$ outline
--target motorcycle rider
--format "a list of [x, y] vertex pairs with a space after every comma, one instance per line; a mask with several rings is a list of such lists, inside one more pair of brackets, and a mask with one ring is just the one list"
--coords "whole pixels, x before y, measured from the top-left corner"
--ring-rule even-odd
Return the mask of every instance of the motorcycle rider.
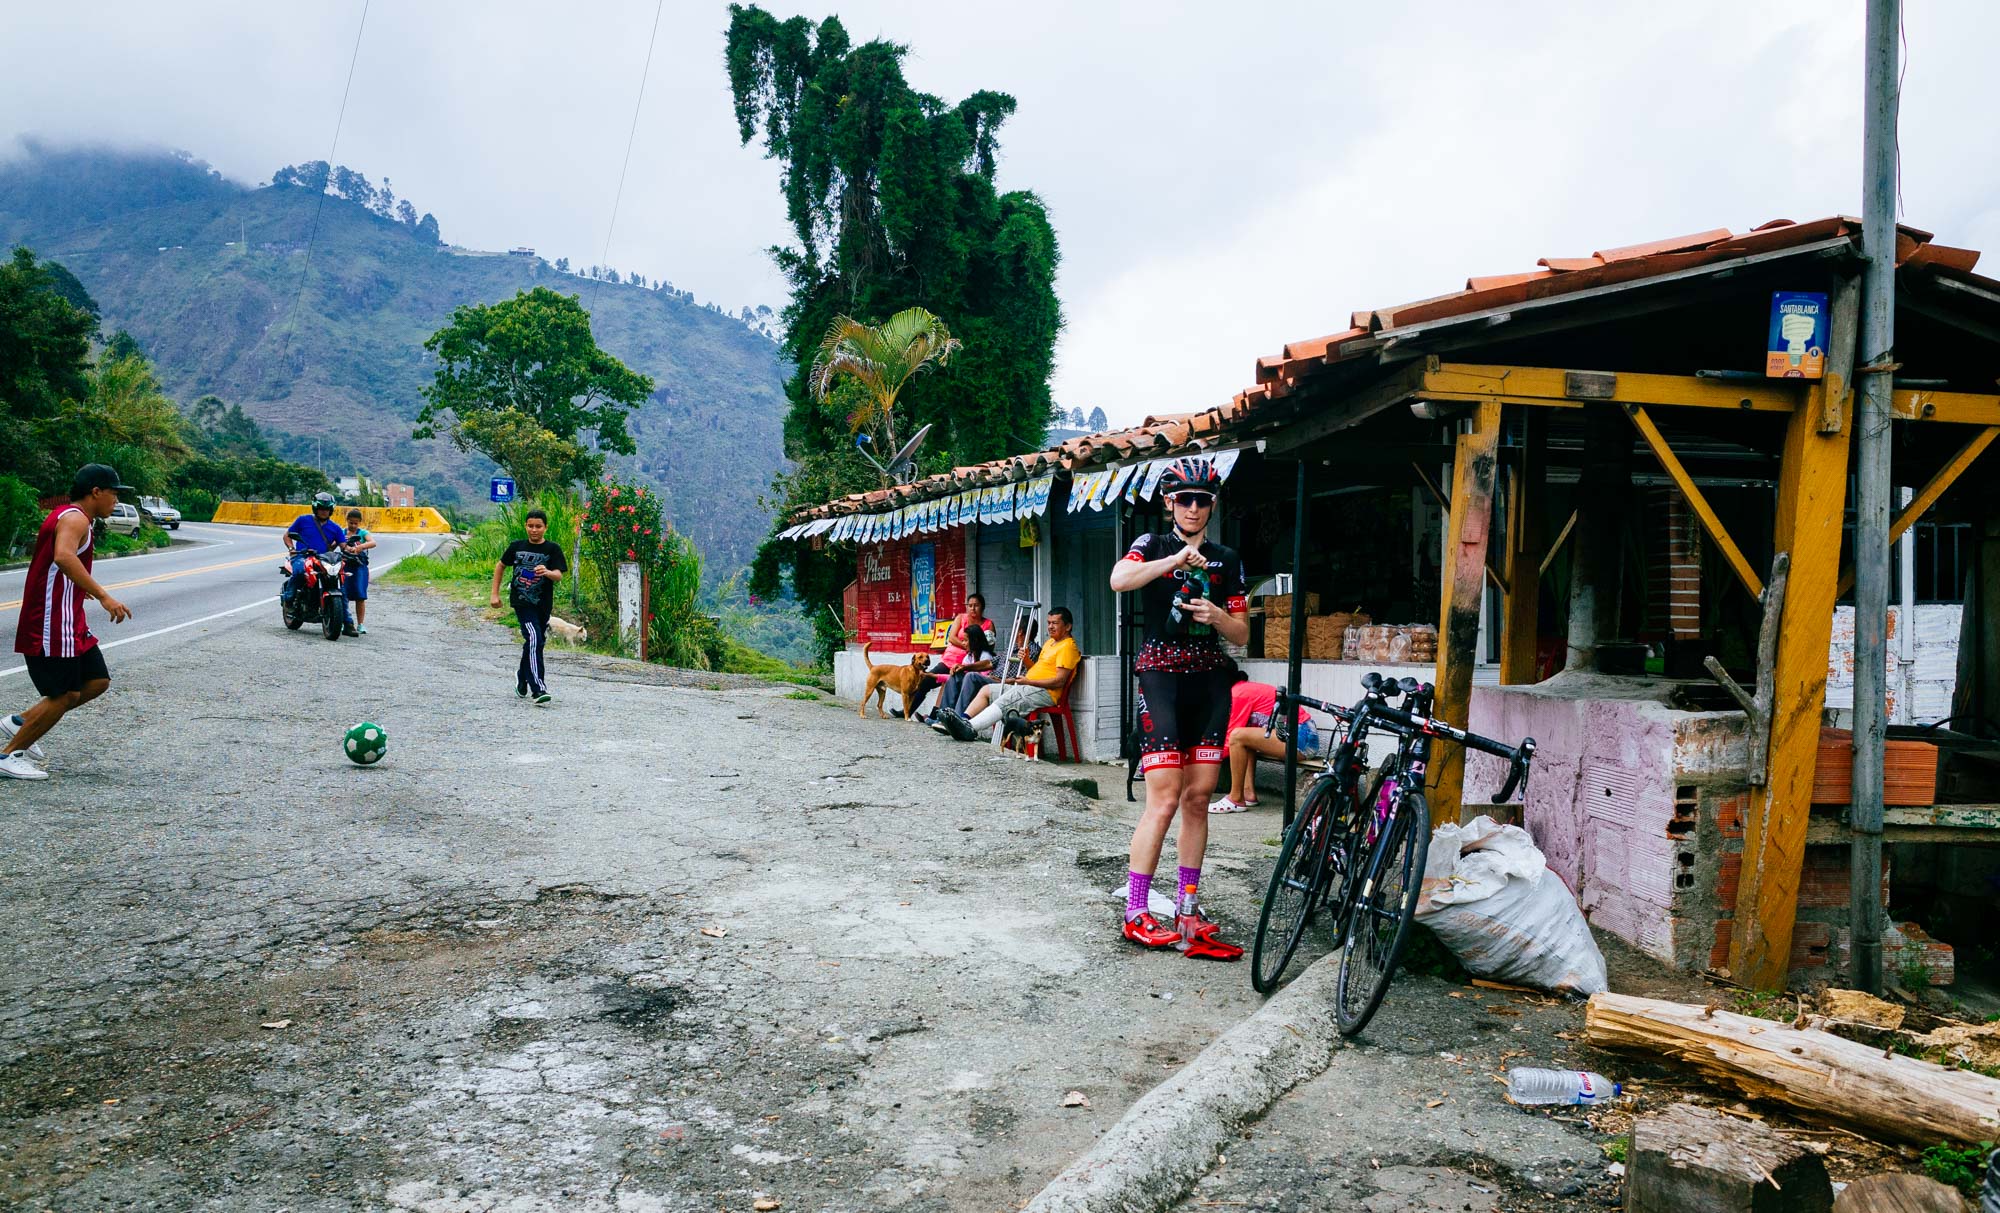
[[[346, 541], [345, 531], [331, 520], [336, 506], [332, 494], [320, 492], [314, 495], [310, 512], [299, 516], [284, 533], [283, 540], [288, 553], [291, 574], [282, 596], [288, 604], [297, 594], [302, 584], [307, 552], [317, 553], [323, 557], [329, 552], [338, 550]], [[350, 609], [344, 595], [341, 600], [343, 618], [343, 634], [351, 636], [356, 634]]]

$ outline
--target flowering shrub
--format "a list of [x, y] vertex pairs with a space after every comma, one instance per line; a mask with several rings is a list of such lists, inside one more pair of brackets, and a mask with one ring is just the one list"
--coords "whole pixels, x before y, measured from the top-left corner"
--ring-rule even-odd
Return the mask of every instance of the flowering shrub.
[[638, 562], [649, 577], [651, 612], [646, 621], [649, 659], [690, 668], [713, 668], [721, 645], [713, 621], [696, 610], [701, 578], [701, 559], [698, 550], [665, 519], [658, 494], [641, 485], [606, 477], [594, 485], [581, 517], [583, 559], [596, 567], [601, 585], [616, 586], [616, 565], [622, 562]]

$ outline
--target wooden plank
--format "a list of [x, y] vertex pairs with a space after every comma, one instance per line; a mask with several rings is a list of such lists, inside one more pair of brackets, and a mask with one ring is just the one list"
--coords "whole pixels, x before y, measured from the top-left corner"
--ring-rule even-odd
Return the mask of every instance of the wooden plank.
[[1503, 632], [1501, 640], [1500, 683], [1507, 685], [1535, 682], [1538, 635], [1540, 583], [1542, 575], [1546, 504], [1545, 468], [1547, 416], [1542, 410], [1526, 409], [1521, 416], [1521, 458], [1511, 470]]
[[1773, 677], [1768, 783], [1753, 791], [1745, 820], [1744, 855], [1729, 962], [1734, 980], [1760, 988], [1781, 989], [1786, 980], [1825, 694], [1845, 496], [1851, 418], [1838, 433], [1822, 433], [1816, 411], [1808, 407], [1791, 416], [1783, 442], [1773, 547], [1790, 555], [1790, 570]]
[[[2000, 424], [1981, 430], [1949, 461], [1936, 472], [1930, 479], [1897, 514], [1892, 522], [1889, 533], [1889, 542], [1892, 547], [1912, 525], [1927, 511], [2000, 435]], [[1845, 594], [1852, 586], [1855, 572], [1850, 568], [1842, 573], [1836, 594]]]
[[1357, 424], [1408, 399], [1415, 388], [1420, 385], [1428, 363], [1419, 362], [1400, 369], [1383, 380], [1301, 411], [1295, 422], [1270, 434], [1266, 439], [1266, 455], [1287, 456], [1303, 447]]
[[1570, 536], [1578, 521], [1579, 511], [1573, 509], [1560, 531], [1543, 556], [1540, 564], [1539, 573], [1544, 575]]
[[[1954, 804], [1927, 806], [1885, 806], [1883, 841], [1968, 841], [1989, 843], [2000, 840], [2000, 804]], [[1844, 810], [1828, 811], [1823, 807], [1810, 818], [1807, 836], [1807, 844], [1846, 843], [1853, 836]]]
[[1762, 597], [1763, 584], [1698, 487], [1674, 453], [1643, 407], [1636, 405], [1626, 405], [1625, 412], [1695, 512], [1703, 527], [1741, 581], [1754, 597]]
[[1837, 433], [1850, 413], [1852, 405], [1852, 370], [1857, 342], [1860, 311], [1860, 274], [1842, 274], [1833, 293], [1830, 332], [1824, 376], [1812, 390], [1819, 395], [1821, 433]]
[[2000, 396], [1992, 395], [1921, 390], [1898, 390], [1891, 393], [1891, 412], [1894, 417], [1905, 420], [1933, 421], [1991, 426], [2000, 425]]
[[[1441, 603], [1436, 675], [1435, 715], [1463, 728], [1468, 716], [1489, 537], [1492, 497], [1496, 479], [1501, 406], [1490, 402], [1478, 406], [1472, 429], [1457, 436]], [[1448, 746], [1431, 765], [1430, 806], [1433, 825], [1459, 819], [1465, 761], [1458, 746]]]
[[[1586, 402], [1609, 401], [1614, 403], [1790, 413], [1804, 401], [1805, 389], [1798, 383], [1776, 380], [1767, 383], [1707, 379], [1691, 376], [1619, 373], [1607, 391], [1597, 386], [1597, 374], [1550, 368], [1440, 362], [1424, 373], [1418, 397], [1431, 400], [1502, 400], [1509, 403], [1581, 408]], [[1581, 373], [1593, 391], [1586, 399], [1572, 394]]]
[[1875, 1138], [1927, 1145], [1942, 1141], [1991, 1142], [2000, 1128], [2000, 1079], [1893, 1053], [1878, 1045], [1863, 1044], [1823, 1030], [1693, 1005], [1610, 993], [1592, 994], [1585, 1011], [1584, 1042], [1592, 1046], [1671, 1059], [1748, 1098], [1784, 1104], [1811, 1119], [1854, 1127]]

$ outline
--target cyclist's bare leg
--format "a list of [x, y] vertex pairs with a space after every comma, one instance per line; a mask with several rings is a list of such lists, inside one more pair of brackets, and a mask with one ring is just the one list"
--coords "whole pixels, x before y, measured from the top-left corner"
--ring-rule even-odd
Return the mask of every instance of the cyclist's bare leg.
[[1203, 865], [1209, 825], [1209, 800], [1219, 779], [1220, 769], [1219, 764], [1203, 763], [1185, 767], [1179, 773], [1183, 779], [1178, 801], [1180, 824], [1176, 842], [1177, 862], [1185, 868], [1200, 869]]
[[[1135, 829], [1130, 848], [1129, 871], [1151, 874], [1156, 869], [1167, 831], [1183, 801], [1184, 768], [1162, 767], [1145, 772], [1146, 807]], [[1204, 800], [1203, 838], [1206, 831], [1206, 804]]]

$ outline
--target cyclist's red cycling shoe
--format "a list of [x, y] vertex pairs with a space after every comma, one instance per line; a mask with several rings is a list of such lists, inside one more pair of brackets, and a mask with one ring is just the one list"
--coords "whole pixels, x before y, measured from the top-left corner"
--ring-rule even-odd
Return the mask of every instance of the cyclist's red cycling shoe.
[[1149, 948], [1166, 948], [1178, 946], [1183, 940], [1179, 931], [1161, 926], [1150, 913], [1142, 913], [1137, 916], [1126, 920], [1123, 925], [1123, 934], [1125, 939]]
[[1178, 933], [1185, 942], [1180, 945], [1184, 955], [1190, 958], [1223, 961], [1237, 961], [1243, 954], [1243, 948], [1220, 940], [1218, 924], [1198, 914], [1180, 915], [1176, 924], [1183, 929]]

